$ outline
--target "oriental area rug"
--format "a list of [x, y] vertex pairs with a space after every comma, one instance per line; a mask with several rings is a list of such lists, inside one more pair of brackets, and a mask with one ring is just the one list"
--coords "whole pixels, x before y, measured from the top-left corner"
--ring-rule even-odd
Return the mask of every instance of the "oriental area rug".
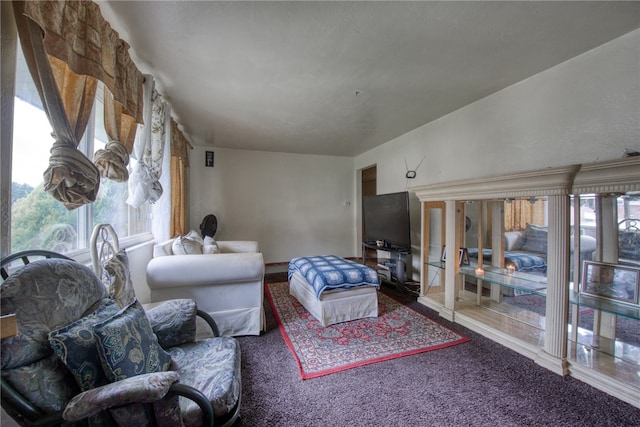
[[267, 284], [266, 292], [281, 332], [298, 365], [302, 379], [309, 379], [365, 365], [443, 348], [463, 343], [469, 340], [378, 291], [378, 317], [361, 319], [323, 327], [289, 292], [288, 282]]

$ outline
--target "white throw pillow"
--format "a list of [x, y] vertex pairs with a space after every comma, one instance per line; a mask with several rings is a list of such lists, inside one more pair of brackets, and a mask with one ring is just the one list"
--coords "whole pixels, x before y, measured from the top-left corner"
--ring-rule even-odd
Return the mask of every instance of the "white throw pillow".
[[205, 236], [203, 243], [203, 254], [216, 254], [220, 253], [220, 249], [218, 245], [213, 238], [214, 237], [209, 236]]
[[175, 255], [203, 254], [203, 240], [198, 232], [192, 229], [187, 235], [181, 236], [176, 237], [172, 245], [172, 251], [174, 255]]

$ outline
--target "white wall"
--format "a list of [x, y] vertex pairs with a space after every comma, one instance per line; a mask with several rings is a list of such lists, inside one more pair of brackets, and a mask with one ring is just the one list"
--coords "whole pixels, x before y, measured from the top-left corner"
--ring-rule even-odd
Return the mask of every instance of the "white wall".
[[[327, 254], [350, 257], [355, 255], [355, 175], [352, 158], [249, 151], [195, 147], [190, 156], [190, 228], [197, 229], [203, 217], [212, 212], [218, 220], [217, 240], [257, 240], [266, 263], [287, 262], [296, 256]], [[205, 151], [215, 151], [214, 168], [205, 167]]]
[[[378, 175], [378, 194], [406, 189], [405, 160], [412, 170], [424, 156], [424, 161], [417, 170], [417, 177], [407, 185], [414, 186], [465, 179], [498, 175], [514, 172], [621, 158], [626, 147], [640, 152], [640, 29], [615, 40], [412, 131], [355, 158], [356, 171], [376, 163]], [[412, 236], [420, 236], [420, 222], [412, 218]], [[419, 257], [413, 256], [414, 273], [419, 270]], [[413, 241], [414, 256], [419, 248], [419, 242]]]
[[355, 158], [355, 167], [359, 169], [375, 162], [378, 166], [378, 182], [396, 184], [382, 192], [398, 190], [404, 186], [404, 159], [411, 159], [415, 162], [426, 156], [410, 185], [414, 186], [477, 177], [618, 158], [622, 157], [625, 147], [640, 151], [640, 29], [613, 41], [423, 126]]
[[[205, 214], [214, 213], [219, 221], [218, 239], [254, 239], [259, 241], [267, 263], [288, 261], [292, 257], [313, 254], [333, 253], [342, 256], [359, 256], [360, 199], [359, 170], [377, 164], [378, 194], [400, 191], [419, 185], [617, 158], [622, 156], [625, 148], [640, 150], [640, 29], [622, 37], [425, 125], [352, 159], [347, 158], [217, 149], [207, 149], [215, 152], [215, 168], [204, 168], [204, 148], [196, 147], [191, 154], [191, 228], [197, 228]], [[412, 233], [414, 253], [418, 253], [420, 245], [420, 211], [417, 199], [412, 202]], [[414, 180], [406, 180], [406, 169], [415, 169], [424, 157]], [[419, 273], [419, 256], [412, 260], [414, 279]]]

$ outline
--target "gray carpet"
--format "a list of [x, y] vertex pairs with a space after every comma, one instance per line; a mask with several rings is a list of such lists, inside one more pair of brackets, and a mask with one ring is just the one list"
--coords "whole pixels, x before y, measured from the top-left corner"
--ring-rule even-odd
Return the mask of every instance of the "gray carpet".
[[415, 297], [384, 285], [383, 291], [442, 324], [470, 338], [470, 342], [452, 347], [365, 366], [305, 381], [300, 379], [294, 358], [286, 346], [267, 303], [267, 330], [261, 337], [240, 337], [243, 356], [243, 393], [240, 426], [537, 426], [640, 426], [640, 410], [575, 379], [554, 374], [526, 358], [460, 326], [449, 322], [415, 301]]

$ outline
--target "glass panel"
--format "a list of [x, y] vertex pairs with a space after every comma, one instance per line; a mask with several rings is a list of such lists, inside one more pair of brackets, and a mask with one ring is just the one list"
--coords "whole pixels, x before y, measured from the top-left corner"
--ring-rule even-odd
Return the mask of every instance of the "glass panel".
[[[609, 298], [605, 295], [595, 296], [581, 293], [572, 293], [573, 303], [572, 308], [577, 318], [577, 342], [589, 346], [616, 357], [636, 363], [640, 352], [640, 336], [637, 332], [639, 312], [638, 300], [634, 303], [620, 302], [620, 297], [627, 300], [630, 295], [637, 295], [634, 284], [626, 279], [636, 268], [640, 268], [640, 231], [637, 227], [640, 222], [635, 219], [640, 215], [640, 202], [637, 195], [589, 195], [580, 195], [580, 206], [579, 227], [581, 250], [581, 268], [584, 269], [583, 261], [593, 261], [605, 264], [596, 264], [590, 269], [595, 272], [615, 270], [621, 273], [612, 275], [615, 284], [624, 279], [624, 290], [628, 286], [631, 291], [628, 295], [616, 294]], [[587, 277], [582, 270], [573, 282], [582, 289], [594, 280], [591, 274]], [[613, 269], [597, 269], [599, 265], [611, 265]], [[599, 283], [606, 278], [597, 276]], [[587, 280], [587, 285], [582, 284]]]
[[[465, 278], [465, 290], [475, 294], [476, 303], [491, 310], [504, 314], [543, 330], [546, 307], [548, 228], [547, 224], [548, 206], [546, 197], [530, 197], [503, 201], [469, 202], [465, 203], [465, 242], [469, 255], [470, 265], [461, 267], [461, 272]], [[499, 210], [493, 207], [497, 205], [503, 210], [502, 219], [494, 217]], [[500, 259], [496, 259], [501, 243], [504, 257]]]
[[421, 292], [421, 296], [428, 296], [429, 298], [444, 299], [444, 282], [445, 277], [443, 268], [445, 263], [441, 261], [445, 240], [444, 234], [445, 220], [445, 216], [444, 212], [445, 206], [444, 202], [426, 202], [423, 206], [423, 218], [425, 222], [425, 228], [423, 238], [423, 246], [422, 250], [424, 266], [423, 274], [424, 274]]
[[466, 214], [469, 219], [471, 232], [466, 235], [465, 239], [472, 264], [477, 264], [479, 258], [477, 224], [479, 218], [483, 218], [482, 231], [482, 253], [483, 265], [491, 265], [504, 268], [512, 272], [518, 272], [538, 276], [538, 280], [546, 280], [548, 234], [547, 219], [547, 198], [539, 198], [532, 198], [508, 200], [504, 202], [504, 233], [501, 237], [504, 244], [504, 260], [493, 260], [493, 251], [492, 220], [490, 216], [490, 210], [484, 209], [482, 216], [479, 211], [482, 207], [482, 203], [466, 204]]
[[442, 231], [444, 227], [444, 213], [442, 209], [438, 208], [429, 209], [429, 216], [430, 222], [429, 227], [431, 231], [429, 235], [429, 239], [428, 262], [433, 263], [439, 263], [441, 259], [441, 255], [444, 244], [442, 237]]
[[52, 129], [44, 111], [34, 84], [26, 66], [22, 52], [18, 48], [17, 57], [16, 90], [13, 127], [12, 174], [11, 241], [11, 251], [15, 252], [28, 249], [45, 249], [63, 253], [74, 250], [78, 247], [77, 238], [78, 210], [69, 211], [59, 202], [44, 191], [43, 173], [48, 166], [51, 147], [54, 141], [51, 135]]
[[535, 276], [536, 280], [546, 281], [548, 241], [548, 205], [546, 197], [532, 197], [528, 198], [510, 200], [505, 202], [504, 216], [505, 230], [504, 234], [505, 266], [511, 273], [525, 273], [531, 276]]
[[[635, 269], [640, 269], [640, 194], [630, 194], [620, 195], [616, 198], [618, 233], [617, 237], [618, 264]], [[640, 358], [640, 335], [637, 331], [640, 326], [638, 314], [638, 306], [640, 302], [636, 300], [634, 308], [636, 316], [634, 319], [629, 318], [628, 313], [621, 307], [617, 309], [618, 314], [615, 318], [615, 336], [617, 344], [624, 343], [627, 350], [631, 346], [636, 351], [636, 364]], [[634, 293], [638, 294], [638, 284], [626, 280], [625, 284], [628, 297]]]
[[618, 229], [618, 255], [619, 263], [640, 267], [640, 195], [635, 194], [633, 195], [625, 195], [617, 197]]

